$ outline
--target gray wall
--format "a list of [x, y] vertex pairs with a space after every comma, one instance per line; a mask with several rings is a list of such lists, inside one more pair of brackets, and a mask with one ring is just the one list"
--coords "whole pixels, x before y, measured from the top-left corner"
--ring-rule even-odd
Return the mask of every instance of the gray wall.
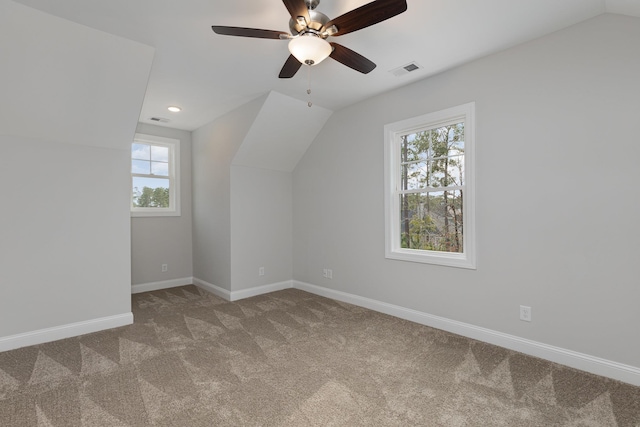
[[[640, 318], [637, 264], [640, 207], [635, 186], [640, 180], [639, 158], [640, 76], [640, 19], [614, 15], [603, 16], [363, 102], [335, 113], [295, 169], [293, 178], [294, 242], [294, 279], [393, 304], [630, 365], [640, 367], [640, 340], [636, 340]], [[385, 124], [472, 101], [476, 101], [478, 270], [467, 270], [384, 259], [383, 168], [383, 128]], [[517, 317], [520, 304], [532, 306], [533, 322], [525, 323]], [[322, 268], [333, 268], [333, 280], [323, 279]]]
[[192, 184], [193, 206], [193, 277], [230, 291], [231, 290], [231, 162], [266, 98], [265, 95], [192, 132]]
[[[0, 49], [2, 56], [0, 123], [0, 179], [3, 183], [2, 204], [0, 211], [0, 339], [18, 335], [29, 337], [32, 332], [77, 323], [96, 325], [101, 318], [130, 316], [130, 235], [128, 181], [130, 142], [133, 137], [153, 58], [152, 48], [57, 18], [11, 2], [1, 2], [0, 7]], [[50, 338], [45, 331], [38, 338]]]
[[[292, 277], [292, 192], [291, 171], [331, 114], [329, 110], [319, 107], [309, 110], [306, 103], [275, 92], [271, 92], [193, 132], [194, 238], [194, 277], [232, 292], [290, 281]], [[258, 275], [259, 267], [264, 267], [264, 275]]]
[[[290, 280], [292, 276], [292, 188], [291, 173], [280, 171], [232, 165], [231, 170], [231, 289], [235, 291]], [[264, 267], [264, 276], [258, 276], [259, 267]]]
[[[139, 123], [136, 132], [151, 135], [176, 139], [180, 140], [180, 186], [181, 216], [159, 217], [131, 217], [131, 240], [132, 262], [131, 281], [133, 285], [183, 279], [187, 279], [193, 276], [192, 267], [192, 260], [191, 167], [191, 132], [146, 124]], [[162, 272], [161, 265], [168, 264], [167, 272]]]

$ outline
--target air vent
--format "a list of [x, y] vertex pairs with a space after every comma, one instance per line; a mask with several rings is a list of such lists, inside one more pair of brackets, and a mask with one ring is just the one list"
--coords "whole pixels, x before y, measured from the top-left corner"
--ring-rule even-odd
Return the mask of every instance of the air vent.
[[414, 62], [410, 63], [397, 68], [390, 71], [394, 76], [398, 77], [403, 76], [405, 75], [423, 68], [423, 67], [418, 64]]
[[170, 122], [170, 120], [166, 118], [160, 117], [152, 117], [148, 120], [162, 123], [166, 123]]

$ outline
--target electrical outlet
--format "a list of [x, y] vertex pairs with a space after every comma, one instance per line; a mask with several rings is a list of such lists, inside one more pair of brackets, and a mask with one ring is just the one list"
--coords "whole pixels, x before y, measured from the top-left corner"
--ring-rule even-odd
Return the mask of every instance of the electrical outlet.
[[259, 273], [258, 271], [259, 276], [264, 276], [265, 274], [265, 268], [263, 267], [259, 267]]
[[323, 276], [324, 278], [328, 278], [328, 269], [324, 268], [323, 271]]
[[333, 277], [333, 273], [332, 269], [327, 269], [327, 277], [328, 279], [332, 279]]
[[162, 264], [161, 269], [162, 272], [167, 272], [168, 270], [168, 264]]
[[520, 308], [520, 320], [524, 321], [531, 322], [532, 318], [532, 311], [531, 307], [521, 305]]

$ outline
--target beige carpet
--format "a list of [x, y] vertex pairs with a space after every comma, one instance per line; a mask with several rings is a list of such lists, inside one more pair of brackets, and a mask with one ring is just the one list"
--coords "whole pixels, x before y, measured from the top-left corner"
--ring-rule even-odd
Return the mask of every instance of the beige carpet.
[[231, 303], [191, 286], [133, 295], [134, 325], [37, 346], [0, 353], [0, 426], [463, 426], [640, 426], [640, 388], [584, 373], [510, 351], [297, 290], [287, 290]]

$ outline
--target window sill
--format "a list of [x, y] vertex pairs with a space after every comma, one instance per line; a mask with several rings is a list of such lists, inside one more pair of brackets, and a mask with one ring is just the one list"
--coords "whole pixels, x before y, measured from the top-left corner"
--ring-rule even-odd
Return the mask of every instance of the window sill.
[[385, 258], [389, 259], [412, 262], [431, 264], [452, 267], [470, 269], [476, 269], [475, 259], [471, 259], [466, 255], [462, 254], [430, 251], [425, 251], [406, 249], [398, 249], [391, 251], [387, 251]]
[[181, 216], [180, 211], [172, 210], [165, 210], [159, 211], [153, 210], [155, 211], [131, 211], [131, 217], [172, 217]]

